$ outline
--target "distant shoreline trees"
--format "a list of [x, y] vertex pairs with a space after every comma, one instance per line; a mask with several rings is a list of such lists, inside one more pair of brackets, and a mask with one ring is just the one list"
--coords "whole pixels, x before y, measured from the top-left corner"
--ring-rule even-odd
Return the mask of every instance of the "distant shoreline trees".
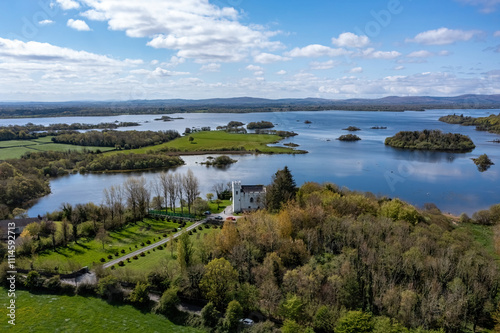
[[425, 130], [421, 131], [402, 131], [391, 137], [386, 138], [385, 145], [386, 145], [398, 148], [408, 149], [429, 150], [446, 151], [467, 152], [473, 150], [475, 146], [471, 139], [467, 135], [448, 133], [443, 133], [439, 130]]

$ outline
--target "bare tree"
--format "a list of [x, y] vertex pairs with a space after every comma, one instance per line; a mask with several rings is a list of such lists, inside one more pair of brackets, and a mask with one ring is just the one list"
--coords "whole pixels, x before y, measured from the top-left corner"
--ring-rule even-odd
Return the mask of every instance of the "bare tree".
[[175, 182], [176, 186], [177, 198], [178, 198], [180, 203], [181, 213], [183, 212], [184, 195], [183, 180], [184, 177], [183, 176], [179, 174], [175, 174]]
[[147, 188], [147, 183], [144, 177], [130, 177], [124, 184], [124, 190], [127, 200], [129, 207], [131, 210], [134, 221], [140, 220], [146, 216], [149, 205], [150, 194]]
[[189, 169], [186, 174], [183, 178], [182, 185], [186, 194], [186, 198], [188, 209], [188, 211], [190, 214], [192, 205], [197, 197], [198, 197], [200, 193], [199, 188], [199, 183], [198, 179], [194, 176], [194, 173]]
[[168, 173], [166, 179], [166, 186], [168, 190], [168, 196], [171, 210], [175, 213], [175, 206], [177, 199], [178, 195], [178, 191], [177, 189], [178, 185], [177, 178], [177, 174]]

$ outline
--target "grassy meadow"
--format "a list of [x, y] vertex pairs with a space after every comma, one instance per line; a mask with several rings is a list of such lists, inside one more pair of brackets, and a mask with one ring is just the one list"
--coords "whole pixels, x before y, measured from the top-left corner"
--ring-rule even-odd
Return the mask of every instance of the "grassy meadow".
[[20, 290], [16, 291], [16, 326], [7, 323], [6, 308], [9, 301], [6, 288], [0, 288], [0, 304], [3, 310], [3, 319], [0, 325], [0, 332], [69, 332], [73, 333], [86, 332], [154, 332], [193, 333], [202, 331], [191, 327], [177, 326], [163, 316], [142, 312], [130, 305], [111, 305], [101, 299], [92, 297], [51, 295], [43, 294], [34, 294]]
[[109, 151], [115, 148], [107, 147], [79, 146], [75, 145], [53, 143], [51, 140], [52, 137], [45, 137], [29, 140], [18, 140], [0, 141], [0, 160], [14, 159], [19, 158], [27, 152], [46, 151], [61, 151], [74, 150], [81, 151], [85, 149], [93, 151], [99, 150], [103, 151]]

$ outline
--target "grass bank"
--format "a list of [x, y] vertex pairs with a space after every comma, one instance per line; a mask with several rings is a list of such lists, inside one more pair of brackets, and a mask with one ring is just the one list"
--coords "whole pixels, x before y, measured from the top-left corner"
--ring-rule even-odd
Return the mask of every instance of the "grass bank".
[[[5, 332], [122, 332], [168, 332], [179, 333], [204, 332], [191, 327], [177, 326], [163, 316], [142, 312], [130, 305], [111, 305], [101, 299], [91, 297], [32, 294], [26, 291], [18, 290], [16, 294], [16, 326], [7, 323], [7, 316], [0, 324], [0, 331]], [[4, 310], [7, 306], [9, 301], [6, 289], [0, 287], [0, 304]]]

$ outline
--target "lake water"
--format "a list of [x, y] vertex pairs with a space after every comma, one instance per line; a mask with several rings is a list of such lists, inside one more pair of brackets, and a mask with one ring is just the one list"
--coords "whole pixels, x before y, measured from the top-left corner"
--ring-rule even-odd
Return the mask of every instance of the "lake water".
[[[155, 121], [160, 115], [130, 115], [103, 117], [14, 119], [0, 120], [0, 125], [33, 123], [37, 124], [66, 123], [95, 123], [121, 121], [138, 121], [142, 126], [121, 130], [160, 130], [175, 129], [182, 133], [186, 127], [216, 126], [223, 125], [232, 120], [245, 122], [267, 120], [277, 124], [276, 129], [291, 130], [300, 134], [283, 142], [293, 142], [310, 153], [303, 155], [240, 155], [233, 157], [239, 161], [224, 170], [201, 165], [207, 156], [195, 156], [183, 157], [187, 164], [175, 170], [183, 174], [190, 168], [200, 180], [202, 196], [209, 192], [214, 183], [240, 180], [245, 184], [269, 184], [274, 173], [285, 166], [290, 168], [298, 185], [307, 181], [330, 182], [356, 190], [400, 198], [418, 206], [428, 202], [435, 203], [442, 211], [457, 214], [464, 212], [469, 214], [500, 202], [500, 144], [489, 142], [500, 137], [494, 134], [476, 131], [473, 127], [465, 127], [438, 122], [438, 118], [443, 115], [455, 113], [478, 117], [500, 112], [500, 110], [430, 110], [423, 112], [368, 112], [336, 111], [231, 114], [187, 114], [171, 115], [185, 118], [169, 122]], [[142, 175], [152, 182], [157, 176], [157, 172], [136, 172], [138, 173], [69, 175], [51, 181], [52, 194], [40, 199], [29, 211], [30, 217], [60, 208], [62, 202], [76, 203], [101, 202], [103, 189], [123, 183], [128, 177]], [[469, 135], [476, 145], [476, 149], [470, 153], [447, 153], [398, 150], [384, 145], [385, 138], [403, 130], [418, 130], [433, 129]], [[481, 174], [470, 158], [479, 156], [485, 152], [497, 164]], [[355, 133], [363, 139], [357, 142], [341, 142], [335, 139], [348, 131], [341, 130], [351, 125], [362, 129]], [[387, 126], [382, 130], [369, 129], [373, 126]], [[309, 120], [312, 124], [305, 124], [304, 120]]]

